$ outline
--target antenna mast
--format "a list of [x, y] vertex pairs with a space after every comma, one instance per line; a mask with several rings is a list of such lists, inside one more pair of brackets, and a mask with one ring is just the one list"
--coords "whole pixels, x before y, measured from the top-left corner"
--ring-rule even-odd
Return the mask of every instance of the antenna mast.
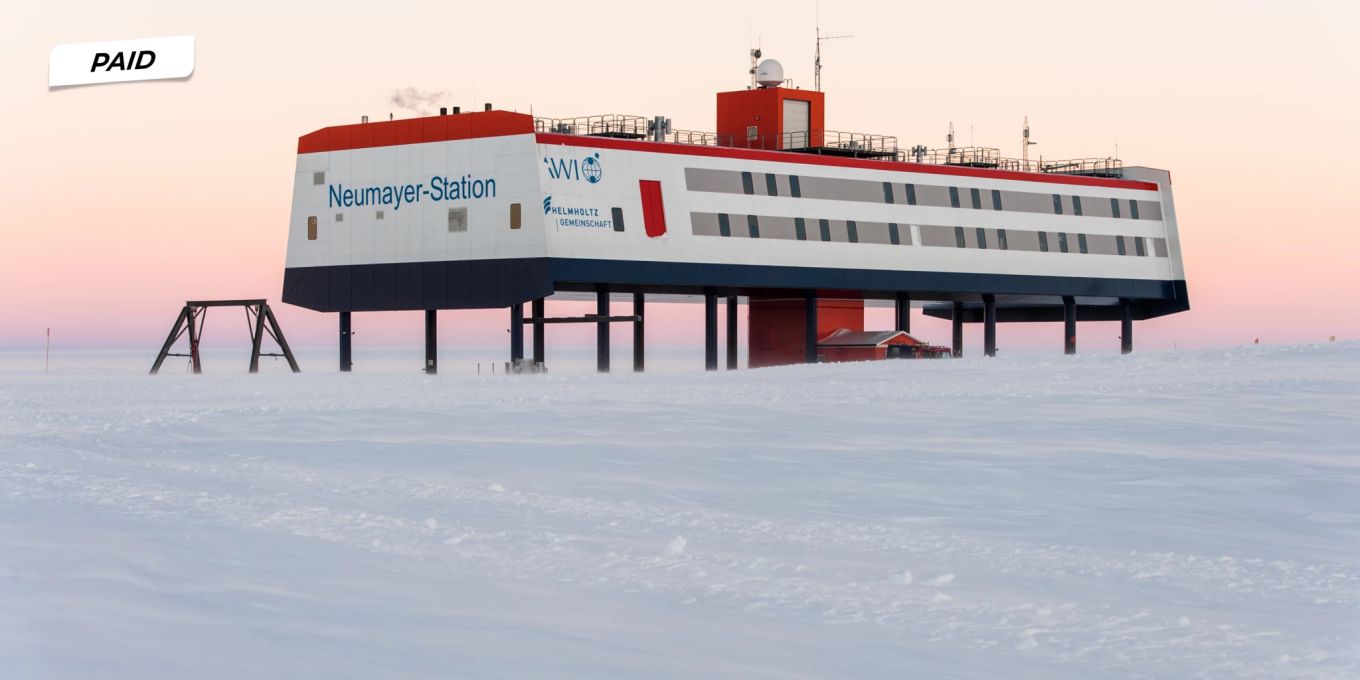
[[821, 92], [820, 77], [822, 65], [820, 54], [820, 48], [823, 41], [827, 40], [852, 38], [852, 35], [834, 35], [822, 36], [820, 32], [819, 11], [820, 6], [818, 2], [817, 8], [816, 43], [814, 66], [814, 90]]
[[1022, 137], [1022, 161], [1027, 171], [1028, 169], [1028, 147], [1038, 143], [1030, 140], [1031, 134], [1030, 127], [1027, 116], [1025, 116]]

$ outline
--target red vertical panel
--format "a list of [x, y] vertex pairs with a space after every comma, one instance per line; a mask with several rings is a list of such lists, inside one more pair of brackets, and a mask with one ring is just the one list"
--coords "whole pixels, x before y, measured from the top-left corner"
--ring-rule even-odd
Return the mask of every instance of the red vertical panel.
[[651, 180], [640, 180], [640, 187], [644, 226], [647, 236], [653, 238], [662, 236], [666, 234], [666, 227], [660, 181]]

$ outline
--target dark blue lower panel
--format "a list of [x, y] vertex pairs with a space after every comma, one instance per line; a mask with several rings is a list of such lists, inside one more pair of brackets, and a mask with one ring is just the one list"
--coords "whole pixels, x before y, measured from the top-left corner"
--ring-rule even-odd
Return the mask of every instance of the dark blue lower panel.
[[321, 311], [365, 311], [507, 307], [559, 291], [594, 291], [597, 283], [609, 284], [614, 292], [698, 294], [706, 287], [718, 288], [720, 294], [764, 294], [809, 289], [863, 292], [866, 297], [891, 299], [897, 291], [911, 292], [916, 299], [957, 299], [980, 294], [1040, 296], [1059, 296], [1126, 298], [1136, 301], [1138, 319], [1188, 310], [1186, 282], [1131, 279], [815, 268], [805, 267], [654, 262], [583, 259], [533, 258], [291, 268], [285, 271], [283, 302]]

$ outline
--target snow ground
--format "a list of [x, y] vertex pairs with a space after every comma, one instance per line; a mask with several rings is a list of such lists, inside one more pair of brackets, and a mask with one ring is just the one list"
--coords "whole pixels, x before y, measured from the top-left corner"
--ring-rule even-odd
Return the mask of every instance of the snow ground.
[[493, 677], [1355, 678], [1360, 668], [1360, 343], [1185, 352], [790, 367], [732, 373], [492, 376], [328, 372], [143, 376], [144, 365], [53, 373], [0, 368], [0, 678]]

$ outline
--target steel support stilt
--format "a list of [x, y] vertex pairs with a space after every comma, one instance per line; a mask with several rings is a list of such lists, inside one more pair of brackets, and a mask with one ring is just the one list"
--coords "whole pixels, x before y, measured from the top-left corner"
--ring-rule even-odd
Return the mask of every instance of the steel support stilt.
[[728, 296], [726, 302], [726, 370], [736, 370], [738, 366], [738, 349], [737, 345], [738, 335], [738, 314], [737, 304], [738, 298], [734, 296]]
[[[252, 333], [252, 353], [250, 358], [249, 373], [257, 373], [259, 369], [259, 362], [264, 331], [265, 315], [265, 305], [262, 303], [255, 307], [255, 321]], [[195, 368], [197, 373], [197, 342], [196, 337], [191, 331], [191, 344], [195, 362]]]
[[351, 312], [339, 312], [339, 370], [342, 372], [350, 372], [352, 369], [352, 339]]
[[533, 360], [536, 365], [542, 365], [545, 361], [545, 326], [541, 321], [545, 315], [545, 298], [537, 298], [531, 302], [531, 318], [541, 320], [533, 325]]
[[280, 350], [290, 367], [290, 370], [294, 373], [299, 373], [300, 369], [296, 361], [276, 319], [270, 307], [267, 303], [263, 305], [263, 310], [269, 330]]
[[633, 313], [636, 318], [633, 325], [633, 370], [638, 373], [645, 370], [645, 336], [644, 315], [645, 301], [643, 293], [633, 293]]
[[983, 298], [984, 324], [984, 354], [988, 357], [995, 357], [997, 349], [996, 346], [996, 315], [995, 296], [987, 293]]
[[818, 354], [818, 305], [816, 291], [812, 290], [805, 292], [805, 363], [817, 363], [819, 359]]
[[510, 355], [512, 366], [524, 359], [524, 324], [523, 303], [516, 303], [510, 307]]
[[1077, 344], [1077, 322], [1075, 298], [1071, 296], [1064, 296], [1062, 300], [1064, 312], [1064, 353], [1068, 355], [1072, 355], [1076, 354]]
[[895, 297], [895, 308], [896, 330], [910, 333], [910, 317], [911, 301], [909, 293], [902, 292], [898, 292]]
[[718, 369], [718, 344], [717, 321], [717, 294], [712, 288], [704, 288], [705, 334], [705, 370], [713, 371]]
[[954, 301], [952, 307], [951, 321], [952, 329], [952, 351], [953, 357], [958, 358], [963, 356], [963, 322], [964, 306], [961, 301]]
[[1133, 350], [1133, 311], [1131, 302], [1127, 299], [1121, 300], [1121, 354], [1130, 354]]
[[[610, 334], [608, 321], [602, 320], [597, 323], [597, 371], [603, 373], [610, 371]], [[607, 284], [596, 284], [596, 299], [597, 305], [596, 314], [603, 319], [608, 317], [610, 309], [609, 302], [609, 292]]]
[[437, 310], [427, 309], [425, 313], [425, 364], [424, 369], [426, 374], [433, 375], [437, 374]]

